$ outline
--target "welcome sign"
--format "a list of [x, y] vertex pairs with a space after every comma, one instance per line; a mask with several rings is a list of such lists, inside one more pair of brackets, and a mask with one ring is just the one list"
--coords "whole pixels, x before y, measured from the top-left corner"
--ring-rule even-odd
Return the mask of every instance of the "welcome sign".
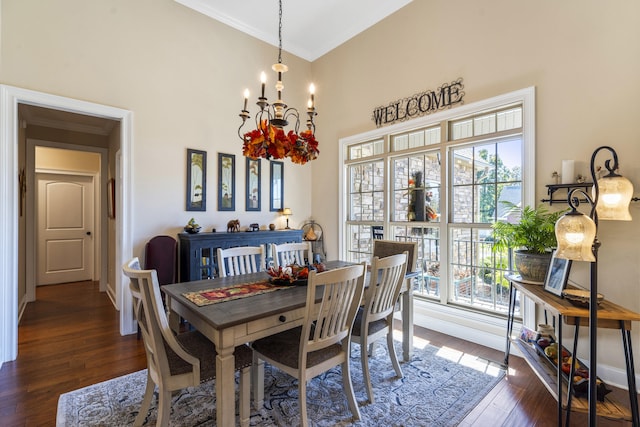
[[450, 83], [446, 83], [436, 90], [428, 90], [397, 101], [393, 102], [388, 105], [375, 108], [372, 115], [372, 119], [378, 127], [396, 122], [410, 119], [414, 117], [426, 115], [441, 110], [452, 107], [457, 104], [462, 104], [464, 95], [462, 77]]

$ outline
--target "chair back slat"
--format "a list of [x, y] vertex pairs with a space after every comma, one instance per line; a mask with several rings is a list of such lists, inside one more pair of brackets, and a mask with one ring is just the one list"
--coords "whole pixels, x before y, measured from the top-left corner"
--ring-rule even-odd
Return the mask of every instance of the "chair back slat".
[[301, 242], [297, 243], [288, 243], [277, 245], [272, 245], [272, 255], [275, 269], [280, 266], [285, 267], [293, 264], [300, 265], [305, 265], [313, 262], [313, 256], [311, 242]]
[[260, 246], [251, 246], [237, 247], [225, 249], [217, 248], [217, 258], [219, 274], [220, 277], [234, 276], [239, 275], [259, 272], [264, 270], [265, 266], [264, 259], [264, 249], [262, 245]]

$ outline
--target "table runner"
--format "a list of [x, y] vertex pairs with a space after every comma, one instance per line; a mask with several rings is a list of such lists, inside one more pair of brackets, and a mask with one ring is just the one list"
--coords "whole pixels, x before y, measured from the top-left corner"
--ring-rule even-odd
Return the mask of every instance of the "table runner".
[[267, 281], [259, 281], [257, 282], [233, 285], [201, 291], [183, 293], [183, 296], [200, 307], [206, 305], [238, 299], [261, 294], [270, 292], [289, 287], [289, 286], [276, 285], [272, 284]]

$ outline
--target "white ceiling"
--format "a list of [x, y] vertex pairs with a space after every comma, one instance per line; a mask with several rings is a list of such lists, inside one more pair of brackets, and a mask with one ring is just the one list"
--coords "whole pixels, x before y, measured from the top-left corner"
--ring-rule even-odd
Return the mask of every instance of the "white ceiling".
[[[413, 0], [283, 0], [282, 29], [282, 49], [309, 61], [313, 61], [360, 33], [411, 2]], [[174, 1], [275, 46], [278, 47], [278, 0], [243, 0], [239, 1], [221, 0], [176, 0]]]

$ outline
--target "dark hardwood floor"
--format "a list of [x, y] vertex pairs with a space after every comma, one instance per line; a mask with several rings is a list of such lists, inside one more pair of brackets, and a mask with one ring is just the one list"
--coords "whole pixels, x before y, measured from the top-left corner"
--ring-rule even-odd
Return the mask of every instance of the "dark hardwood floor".
[[55, 426], [57, 403], [60, 394], [95, 383], [146, 368], [146, 359], [144, 348], [134, 335], [122, 337], [119, 333], [119, 313], [114, 308], [106, 294], [99, 292], [97, 282], [80, 282], [71, 284], [37, 287], [37, 301], [28, 304], [19, 326], [19, 342], [18, 357], [15, 361], [4, 363], [0, 371], [0, 425], [11, 426]]
[[[60, 394], [95, 383], [136, 371], [147, 366], [142, 343], [133, 335], [121, 337], [118, 330], [118, 314], [105, 294], [98, 291], [97, 283], [84, 282], [70, 284], [39, 287], [37, 291], [37, 302], [28, 304], [19, 328], [19, 354], [17, 360], [5, 363], [0, 371], [0, 426], [55, 426], [57, 403]], [[556, 402], [539, 382], [526, 363], [521, 358], [511, 357], [510, 362], [510, 374], [494, 388], [460, 425], [466, 426], [556, 426]], [[504, 358], [502, 352], [418, 327], [415, 336], [437, 347], [447, 347], [488, 359], [500, 361]], [[587, 426], [586, 414], [571, 413], [571, 426]], [[620, 422], [598, 418], [599, 426], [631, 426], [630, 422]], [[621, 402], [627, 402], [625, 391], [613, 391]]]

